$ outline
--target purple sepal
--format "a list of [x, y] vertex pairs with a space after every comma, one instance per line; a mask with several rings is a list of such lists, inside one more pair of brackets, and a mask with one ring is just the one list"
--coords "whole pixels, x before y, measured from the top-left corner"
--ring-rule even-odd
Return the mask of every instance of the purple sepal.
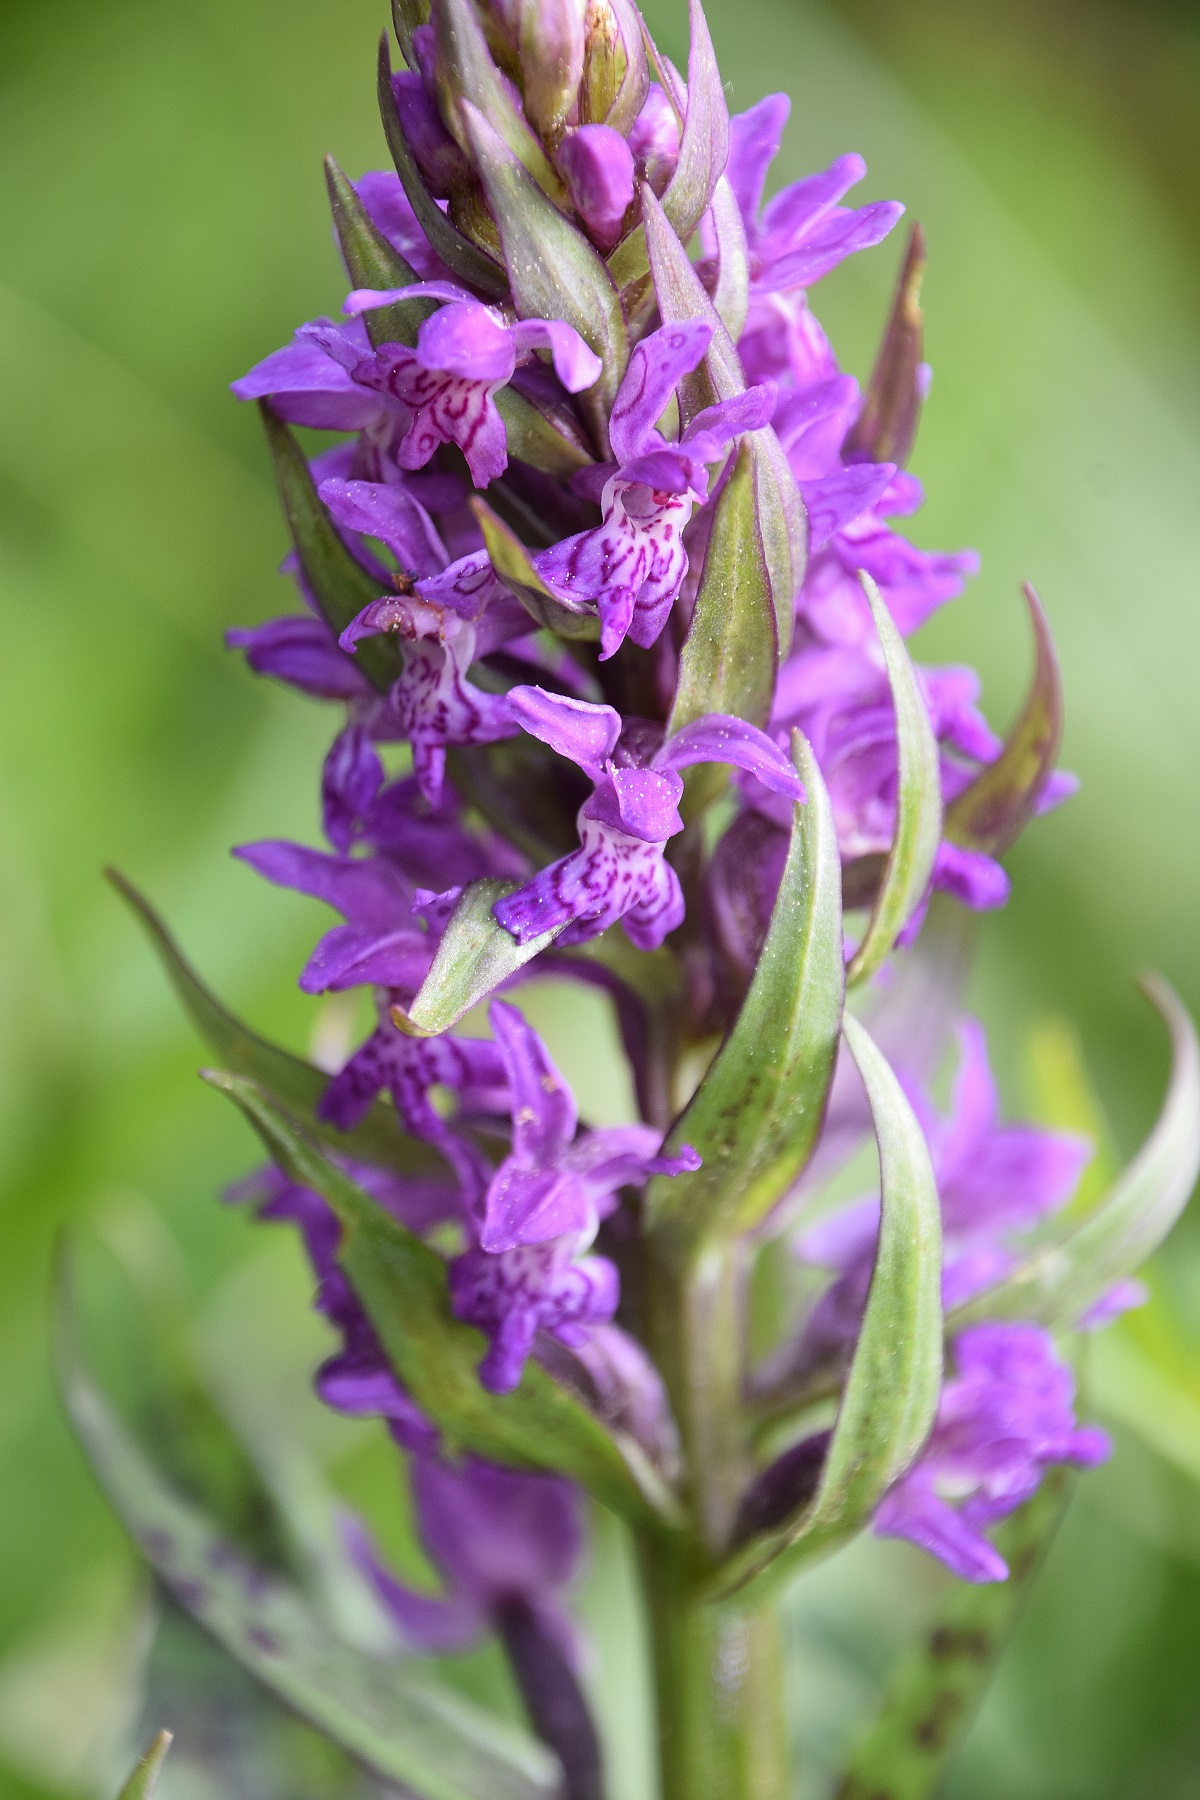
[[353, 701], [368, 698], [372, 691], [368, 681], [340, 649], [332, 631], [322, 620], [303, 614], [272, 620], [253, 628], [233, 628], [224, 633], [227, 647], [243, 650], [250, 667], [258, 674], [274, 677], [319, 698]]
[[[293, 423], [321, 429], [353, 431], [375, 424], [381, 411], [377, 398], [353, 380], [348, 369], [370, 351], [365, 328], [358, 321], [342, 326], [322, 321], [297, 330], [293, 343], [275, 351], [232, 385], [230, 390], [239, 400], [269, 399], [279, 416]], [[334, 345], [343, 346], [348, 363], [331, 353]]]
[[557, 164], [567, 183], [573, 203], [595, 244], [606, 252], [614, 247], [620, 236], [624, 217], [634, 197], [634, 159], [627, 140], [609, 126], [592, 124], [567, 134], [557, 152]]

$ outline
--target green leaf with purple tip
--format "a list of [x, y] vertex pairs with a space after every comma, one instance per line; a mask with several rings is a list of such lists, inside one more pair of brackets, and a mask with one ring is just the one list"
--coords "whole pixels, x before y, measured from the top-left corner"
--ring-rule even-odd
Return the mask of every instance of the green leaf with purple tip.
[[[430, 193], [405, 135], [392, 85], [390, 52], [386, 32], [381, 38], [378, 63], [377, 94], [385, 137], [406, 197], [432, 249], [452, 273], [491, 299], [506, 298], [509, 286], [504, 270], [479, 246], [459, 232]], [[365, 282], [358, 285], [382, 287], [401, 285], [395, 282]], [[373, 314], [366, 315], [369, 330]]]
[[939, 753], [920, 682], [896, 624], [873, 579], [860, 570], [860, 578], [872, 612], [886, 664], [896, 720], [898, 759], [897, 809], [894, 834], [881, 885], [862, 940], [848, 970], [849, 984], [865, 981], [880, 968], [902, 930], [926, 896], [942, 832], [942, 814]]
[[908, 460], [919, 422], [922, 400], [923, 317], [920, 305], [920, 290], [926, 262], [925, 235], [920, 223], [913, 223], [889, 316], [862, 408], [844, 444], [847, 459], [903, 464]]
[[227, 1074], [210, 1072], [205, 1078], [238, 1105], [276, 1163], [291, 1180], [322, 1195], [343, 1227], [338, 1260], [363, 1306], [400, 1381], [427, 1417], [439, 1428], [451, 1452], [469, 1451], [505, 1464], [556, 1471], [580, 1483], [615, 1512], [640, 1528], [660, 1529], [675, 1522], [675, 1503], [634, 1440], [613, 1434], [535, 1362], [529, 1362], [516, 1390], [497, 1396], [482, 1389], [476, 1371], [488, 1347], [482, 1333], [455, 1318], [450, 1308], [445, 1262], [338, 1169], [292, 1117], [255, 1084]]
[[[383, 1780], [400, 1784], [420, 1800], [548, 1800], [559, 1791], [556, 1763], [535, 1741], [399, 1659], [374, 1657], [335, 1638], [299, 1590], [285, 1578], [251, 1560], [165, 1478], [125, 1426], [88, 1369], [82, 1354], [66, 1279], [60, 1283], [56, 1323], [57, 1362], [64, 1402], [101, 1486], [167, 1590], [231, 1655], [289, 1707]], [[151, 1791], [132, 1787], [134, 1797]]]
[[955, 1309], [950, 1320], [953, 1330], [985, 1319], [1022, 1319], [1067, 1329], [1115, 1283], [1133, 1274], [1164, 1240], [1187, 1203], [1200, 1172], [1200, 1046], [1192, 1019], [1176, 994], [1161, 977], [1149, 973], [1139, 984], [1168, 1027], [1172, 1044], [1172, 1071], [1160, 1114], [1150, 1134], [1104, 1198], [1081, 1218], [1070, 1212], [1035, 1233], [1013, 1272], [1002, 1282]]
[[[294, 435], [265, 400], [258, 401], [270, 450], [280, 499], [305, 581], [330, 629], [338, 636], [355, 617], [385, 591], [382, 583], [357, 562], [337, 532], [318, 495], [308, 463]], [[396, 647], [384, 638], [370, 638], [360, 643], [353, 661], [378, 690], [385, 692], [399, 675], [400, 663]]]
[[924, 1135], [894, 1072], [863, 1026], [848, 1013], [843, 1021], [846, 1043], [864, 1081], [879, 1149], [881, 1185], [881, 1221], [873, 1275], [859, 1335], [815, 1497], [797, 1517], [750, 1540], [714, 1579], [714, 1592], [728, 1595], [754, 1581], [760, 1590], [788, 1579], [803, 1565], [827, 1553], [865, 1528], [884, 1493], [914, 1461], [936, 1415], [942, 1374], [941, 1223], [937, 1187]]
[[789, 852], [767, 937], [749, 990], [733, 1028], [669, 1138], [670, 1149], [690, 1143], [704, 1158], [700, 1170], [652, 1182], [647, 1195], [647, 1221], [675, 1259], [693, 1255], [714, 1237], [739, 1235], [759, 1225], [801, 1171], [820, 1132], [841, 1029], [844, 984], [841, 919], [840, 861], [830, 801], [812, 750], [797, 732], [793, 757], [807, 791], [807, 803], [796, 806]]
[[1022, 590], [1029, 609], [1035, 644], [1035, 665], [1027, 698], [997, 760], [986, 766], [946, 811], [946, 838], [965, 847], [997, 857], [1010, 847], [1033, 815], [1056, 764], [1062, 739], [1064, 710], [1061, 677], [1056, 650], [1043, 607], [1033, 585], [1025, 583]]
[[401, 1131], [394, 1108], [378, 1100], [362, 1122], [350, 1132], [343, 1132], [317, 1117], [316, 1108], [329, 1083], [329, 1076], [300, 1058], [262, 1038], [228, 1010], [194, 972], [154, 908], [137, 889], [116, 870], [108, 870], [108, 878], [141, 923], [171, 984], [197, 1031], [224, 1066], [259, 1083], [281, 1103], [305, 1119], [307, 1128], [337, 1152], [411, 1176], [428, 1179], [449, 1172], [439, 1154], [429, 1145]]

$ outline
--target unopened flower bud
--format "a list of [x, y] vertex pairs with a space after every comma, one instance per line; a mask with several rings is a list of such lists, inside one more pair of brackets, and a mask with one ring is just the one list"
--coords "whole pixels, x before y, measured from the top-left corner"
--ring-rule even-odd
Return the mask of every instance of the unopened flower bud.
[[626, 0], [587, 0], [583, 77], [579, 95], [579, 110], [581, 123], [604, 123], [627, 135], [644, 102], [650, 84], [646, 53], [636, 9]]

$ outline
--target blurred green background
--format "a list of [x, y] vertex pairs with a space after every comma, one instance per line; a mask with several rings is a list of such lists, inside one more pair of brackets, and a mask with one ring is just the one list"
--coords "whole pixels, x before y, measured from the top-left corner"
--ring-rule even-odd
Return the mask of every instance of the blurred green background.
[[[82, 1220], [187, 1286], [204, 1363], [238, 1403], [287, 1405], [347, 1488], [382, 1489], [374, 1441], [305, 1404], [302, 1371], [323, 1352], [297, 1256], [283, 1234], [255, 1233], [215, 1196], [253, 1157], [244, 1128], [194, 1080], [199, 1054], [145, 948], [98, 873], [113, 860], [153, 895], [217, 989], [262, 1028], [303, 1049], [319, 1019], [293, 982], [320, 916], [228, 860], [227, 845], [257, 835], [314, 835], [316, 778], [328, 715], [249, 676], [221, 647], [221, 631], [291, 605], [274, 571], [285, 545], [255, 418], [227, 397], [226, 383], [341, 295], [318, 162], [330, 147], [353, 173], [383, 162], [371, 91], [382, 0], [0, 0], [0, 1797], [103, 1793], [135, 1728], [150, 1619], [136, 1570], [58, 1413], [44, 1325], [51, 1245], [64, 1222]], [[983, 576], [925, 632], [922, 654], [980, 665], [991, 715], [1002, 727], [1018, 701], [1029, 655], [1016, 584], [1032, 577], [1046, 600], [1065, 664], [1069, 709], [1066, 759], [1083, 791], [1013, 852], [1014, 900], [985, 930], [975, 992], [1012, 1105], [1022, 1105], [1027, 1033], [1049, 1012], [1074, 1019], [1123, 1153], [1152, 1120], [1166, 1065], [1160, 1031], [1128, 977], [1153, 962], [1200, 1008], [1200, 707], [1200, 23], [1192, 6], [965, 0], [713, 0], [709, 15], [735, 109], [785, 85], [795, 99], [779, 176], [791, 178], [850, 148], [869, 159], [868, 196], [900, 196], [930, 234], [926, 340], [937, 377], [913, 465], [929, 488], [920, 541], [983, 551]], [[1097, 1357], [1094, 1392], [1121, 1446], [1115, 1463], [1086, 1483], [950, 1791], [982, 1800], [1193, 1800], [1200, 1783], [1200, 1236], [1186, 1220], [1160, 1270], [1154, 1345], [1132, 1328]], [[874, 1544], [838, 1557], [800, 1589], [789, 1612], [801, 1786], [814, 1799], [939, 1577], [905, 1550]], [[259, 1704], [184, 1632], [156, 1653], [153, 1707], [173, 1706], [182, 1736], [173, 1794], [342, 1792], [344, 1776], [291, 1740], [274, 1775], [247, 1748]], [[594, 1675], [617, 1764], [613, 1800], [641, 1800], [646, 1732], [627, 1660], [606, 1634], [617, 1548], [605, 1537], [589, 1588], [601, 1643]], [[816, 301], [847, 367], [865, 375], [896, 263], [898, 241], [830, 277]], [[603, 1017], [546, 992], [531, 1003], [593, 1118], [619, 1117], [627, 1089], [594, 1073]], [[655, 0], [650, 19], [665, 49], [684, 59], [683, 3]]]

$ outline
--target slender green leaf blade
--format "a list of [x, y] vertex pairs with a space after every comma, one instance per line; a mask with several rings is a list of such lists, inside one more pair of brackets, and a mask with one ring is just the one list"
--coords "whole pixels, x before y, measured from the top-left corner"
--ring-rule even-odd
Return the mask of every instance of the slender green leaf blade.
[[[385, 589], [357, 562], [338, 535], [318, 495], [306, 460], [294, 435], [264, 399], [259, 404], [274, 467], [280, 499], [305, 580], [325, 620], [337, 635]], [[385, 692], [400, 672], [397, 649], [385, 639], [373, 638], [359, 644], [354, 660], [374, 686]]]
[[170, 1592], [224, 1648], [277, 1696], [380, 1777], [398, 1782], [423, 1800], [535, 1800], [557, 1793], [558, 1772], [553, 1760], [534, 1741], [396, 1660], [381, 1660], [333, 1639], [292, 1584], [246, 1558], [203, 1514], [168, 1483], [130, 1435], [84, 1365], [65, 1295], [60, 1301], [57, 1337], [61, 1387], [69, 1414], [107, 1497]]
[[391, 1015], [401, 1030], [412, 1036], [436, 1036], [451, 1028], [469, 1010], [549, 946], [560, 933], [561, 925], [521, 945], [495, 918], [492, 910], [497, 901], [518, 889], [519, 882], [484, 879], [467, 886], [451, 918], [425, 981], [407, 1009], [393, 1007]]
[[895, 622], [873, 579], [860, 570], [860, 578], [870, 604], [885, 659], [895, 711], [899, 766], [896, 827], [882, 882], [864, 937], [851, 963], [847, 979], [852, 984], [868, 979], [882, 964], [902, 929], [926, 895], [942, 833], [942, 811], [938, 747], [916, 672]]
[[600, 633], [598, 612], [570, 609], [552, 593], [539, 576], [526, 547], [504, 521], [480, 497], [476, 496], [468, 503], [482, 531], [494, 572], [522, 604], [538, 624], [562, 637], [585, 640], [598, 640]]
[[882, 1709], [853, 1755], [835, 1800], [931, 1800], [983, 1697], [1064, 1514], [1075, 1482], [1068, 1470], [1060, 1466], [1047, 1473], [1036, 1495], [1005, 1520], [996, 1533], [996, 1544], [1011, 1568], [1008, 1581], [983, 1584], [955, 1583], [941, 1610], [918, 1647], [902, 1661], [889, 1683]]
[[394, 1109], [378, 1101], [361, 1124], [349, 1132], [342, 1132], [317, 1117], [316, 1109], [330, 1078], [317, 1068], [259, 1036], [230, 1013], [203, 983], [185, 959], [157, 912], [137, 889], [115, 870], [108, 870], [108, 878], [141, 923], [178, 998], [197, 1031], [226, 1067], [250, 1078], [306, 1120], [307, 1127], [338, 1152], [414, 1176], [446, 1174], [446, 1164], [432, 1147], [401, 1131]]
[[882, 1204], [876, 1260], [864, 1316], [817, 1493], [801, 1516], [745, 1545], [719, 1577], [722, 1592], [735, 1591], [756, 1577], [761, 1584], [783, 1581], [804, 1564], [836, 1547], [865, 1527], [880, 1499], [917, 1456], [936, 1415], [942, 1371], [941, 1230], [939, 1199], [928, 1149], [918, 1122], [896, 1076], [864, 1027], [848, 1013], [843, 1024], [846, 1040], [866, 1087], [879, 1149]]
[[557, 1471], [579, 1482], [614, 1511], [642, 1528], [659, 1528], [674, 1521], [674, 1502], [633, 1440], [619, 1439], [540, 1367], [530, 1361], [516, 1391], [502, 1396], [487, 1393], [475, 1373], [487, 1347], [483, 1334], [455, 1318], [450, 1308], [445, 1265], [440, 1257], [339, 1171], [292, 1119], [257, 1086], [238, 1077], [210, 1072], [205, 1079], [238, 1104], [279, 1166], [296, 1182], [321, 1194], [344, 1227], [339, 1260], [366, 1311], [400, 1380], [419, 1406], [442, 1432], [451, 1450], [471, 1451], [499, 1462]]
[[164, 1729], [159, 1732], [120, 1791], [118, 1800], [153, 1800], [159, 1776], [173, 1740], [173, 1733]]
[[1146, 975], [1140, 985], [1169, 1028], [1173, 1052], [1171, 1077], [1159, 1117], [1148, 1138], [1104, 1199], [1081, 1219], [1071, 1214], [1039, 1231], [1028, 1254], [1004, 1281], [956, 1309], [951, 1318], [953, 1330], [980, 1319], [1019, 1318], [1067, 1328], [1115, 1282], [1133, 1273], [1165, 1239], [1190, 1197], [1200, 1170], [1200, 1047], [1192, 1020], [1171, 987], [1158, 975]]
[[793, 756], [807, 790], [807, 803], [796, 807], [788, 857], [768, 934], [751, 986], [730, 1035], [671, 1135], [671, 1147], [690, 1142], [704, 1158], [700, 1170], [668, 1179], [658, 1178], [647, 1192], [649, 1225], [692, 1247], [717, 1233], [735, 1235], [757, 1226], [804, 1167], [821, 1126], [841, 1028], [844, 987], [838, 845], [829, 798], [811, 748], [798, 732]]
[[[377, 91], [385, 138], [407, 199], [431, 247], [453, 273], [479, 291], [494, 299], [507, 297], [508, 284], [505, 272], [482, 248], [458, 231], [428, 190], [404, 132], [393, 89], [390, 53], [386, 32], [381, 37], [378, 65]], [[366, 286], [392, 286], [401, 283], [361, 283]], [[368, 329], [372, 315], [367, 315]]]
[[[331, 154], [325, 158], [326, 179], [336, 232], [353, 287], [381, 290], [410, 286], [418, 279], [415, 272], [375, 226], [354, 187]], [[419, 325], [436, 307], [436, 302], [418, 298], [375, 309], [365, 316], [365, 324], [372, 345], [390, 343], [415, 344]]]
[[605, 369], [595, 390], [611, 401], [627, 361], [629, 346], [619, 295], [607, 268], [586, 238], [560, 213], [476, 108], [464, 104], [463, 113], [472, 151], [499, 234], [518, 315], [563, 320], [574, 327], [602, 361]]
[[753, 453], [748, 441], [741, 442], [733, 467], [715, 502], [703, 568], [689, 630], [681, 654], [677, 687], [668, 730], [670, 734], [708, 713], [727, 713], [765, 727], [774, 695], [778, 651], [772, 594], [755, 502]]
[[1022, 589], [1029, 609], [1035, 644], [1035, 664], [1028, 695], [998, 758], [983, 769], [946, 812], [946, 835], [951, 841], [996, 857], [1010, 847], [1033, 815], [1058, 758], [1063, 733], [1064, 709], [1061, 675], [1056, 650], [1043, 607], [1035, 590], [1027, 582]]

